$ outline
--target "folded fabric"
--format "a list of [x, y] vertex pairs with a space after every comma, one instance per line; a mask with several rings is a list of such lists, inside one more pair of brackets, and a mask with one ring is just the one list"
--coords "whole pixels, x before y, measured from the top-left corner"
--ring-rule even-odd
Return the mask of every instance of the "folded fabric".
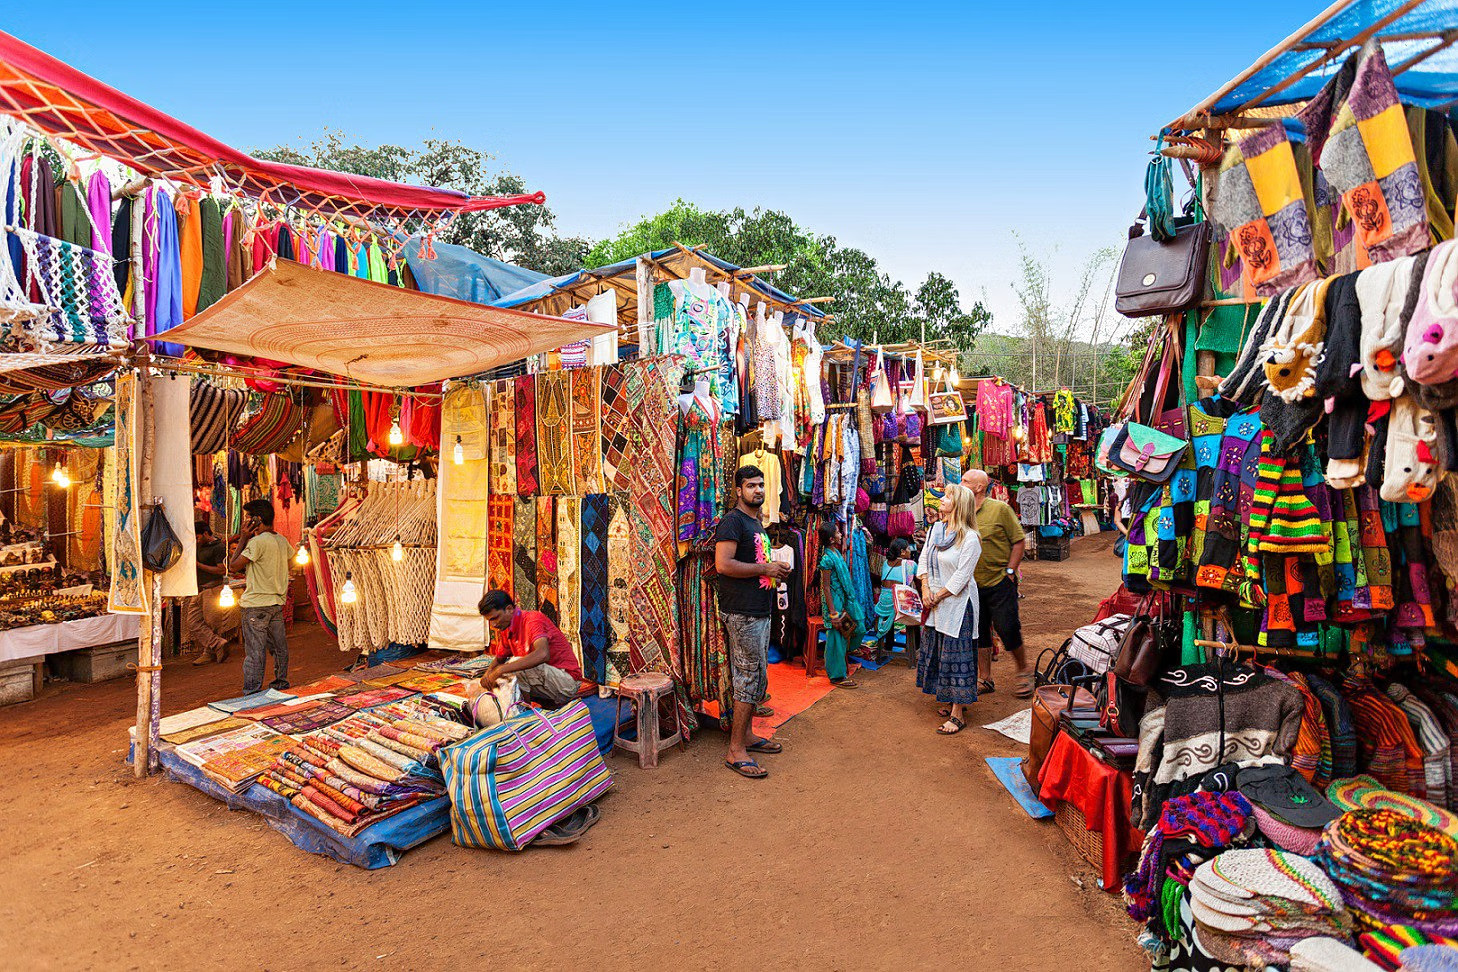
[[281, 702], [295, 698], [294, 695], [269, 688], [255, 693], [235, 698], [208, 703], [209, 707], [218, 711], [231, 714], [243, 710]]

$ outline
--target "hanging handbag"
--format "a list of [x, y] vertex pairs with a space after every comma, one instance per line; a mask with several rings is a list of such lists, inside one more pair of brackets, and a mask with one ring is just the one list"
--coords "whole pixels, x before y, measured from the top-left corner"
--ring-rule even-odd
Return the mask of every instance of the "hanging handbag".
[[875, 365], [875, 374], [872, 381], [871, 407], [874, 412], [890, 412], [895, 406], [895, 401], [893, 396], [882, 351], [878, 347]]
[[[1123, 424], [1108, 442], [1107, 463], [1124, 473], [1147, 482], [1163, 484], [1171, 478], [1189, 445], [1183, 434], [1186, 428], [1182, 386], [1179, 382], [1178, 407], [1161, 411], [1174, 370], [1180, 358], [1178, 351], [1179, 337], [1175, 321], [1168, 322], [1151, 337], [1151, 348], [1146, 353], [1146, 364], [1152, 360], [1152, 350], [1159, 341], [1161, 364], [1151, 395], [1146, 399], [1142, 394], [1132, 402], [1134, 419]], [[1177, 434], [1162, 430], [1154, 424], [1145, 424], [1137, 419], [1141, 411]], [[1147, 371], [1142, 370], [1146, 377], [1142, 386], [1137, 375], [1130, 392], [1147, 386]], [[1101, 459], [1104, 442], [1101, 438]]]
[[168, 522], [161, 503], [153, 503], [148, 506], [147, 518], [141, 532], [141, 542], [142, 562], [147, 569], [157, 573], [168, 571], [182, 558], [183, 546]]
[[[1147, 196], [1145, 210], [1130, 228], [1126, 248], [1121, 260], [1115, 284], [1115, 309], [1121, 316], [1137, 318], [1179, 312], [1197, 304], [1204, 294], [1212, 226], [1193, 213], [1181, 219], [1172, 219], [1172, 204], [1168, 173], [1169, 160], [1160, 155], [1162, 141], [1157, 145], [1146, 181]], [[1146, 236], [1142, 223], [1147, 214], [1152, 231]]]

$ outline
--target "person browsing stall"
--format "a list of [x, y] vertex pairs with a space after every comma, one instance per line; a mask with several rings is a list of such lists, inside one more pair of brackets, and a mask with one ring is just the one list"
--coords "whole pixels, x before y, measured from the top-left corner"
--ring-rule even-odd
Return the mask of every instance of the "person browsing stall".
[[1015, 695], [1020, 698], [1032, 696], [1033, 674], [1025, 652], [1019, 616], [1018, 574], [1026, 547], [1025, 530], [1011, 506], [988, 496], [990, 479], [984, 470], [972, 470], [963, 478], [975, 501], [974, 523], [982, 544], [981, 555], [973, 575], [978, 588], [980, 608], [978, 636], [979, 648], [979, 689], [983, 694], [996, 691], [992, 677], [992, 634], [995, 630], [1003, 645], [1012, 655], [1017, 666], [1015, 677]]
[[719, 607], [728, 644], [732, 678], [733, 712], [725, 766], [749, 779], [764, 779], [769, 773], [757, 763], [751, 754], [774, 754], [782, 751], [781, 743], [756, 737], [751, 728], [752, 715], [768, 694], [768, 647], [776, 581], [789, 577], [791, 565], [771, 559], [771, 544], [759, 515], [765, 499], [765, 477], [758, 467], [750, 465], [739, 468], [735, 475], [736, 505], [721, 518], [715, 533], [715, 567], [718, 577]]
[[972, 493], [962, 485], [948, 484], [941, 506], [939, 520], [930, 530], [918, 564], [924, 610], [923, 643], [918, 659], [917, 686], [947, 706], [939, 711], [946, 720], [937, 730], [939, 734], [952, 736], [966, 727], [965, 708], [978, 700], [977, 672], [979, 592], [972, 576], [983, 547], [975, 527]]
[[268, 653], [273, 655], [275, 677], [269, 687], [276, 690], [288, 689], [288, 648], [282, 610], [289, 590], [293, 549], [288, 540], [273, 530], [274, 510], [270, 500], [256, 499], [243, 505], [244, 520], [235, 551], [228, 563], [230, 573], [245, 572], [245, 590], [240, 600], [244, 654], [244, 694], [261, 691]]
[[183, 616], [185, 629], [197, 653], [192, 665], [198, 666], [227, 660], [228, 654], [228, 641], [207, 624], [201, 601], [224, 582], [227, 571], [224, 563], [227, 553], [226, 544], [214, 536], [207, 521], [199, 518], [195, 521], [197, 594], [183, 599]]
[[596, 684], [584, 680], [580, 664], [569, 642], [557, 626], [542, 612], [521, 610], [504, 590], [490, 590], [481, 598], [478, 609], [498, 635], [489, 648], [496, 659], [480, 679], [481, 686], [488, 691], [494, 689], [499, 680], [509, 675], [515, 676], [524, 694], [549, 707], [559, 707], [574, 698], [590, 694]]

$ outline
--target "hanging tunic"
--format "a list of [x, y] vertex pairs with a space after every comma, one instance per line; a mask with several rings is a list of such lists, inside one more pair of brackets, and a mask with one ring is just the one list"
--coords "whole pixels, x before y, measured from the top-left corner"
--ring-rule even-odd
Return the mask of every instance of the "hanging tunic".
[[688, 548], [706, 541], [712, 536], [717, 515], [715, 470], [719, 453], [718, 440], [718, 417], [712, 401], [707, 406], [696, 394], [683, 416], [676, 480], [677, 502], [677, 536], [681, 555], [687, 552]]

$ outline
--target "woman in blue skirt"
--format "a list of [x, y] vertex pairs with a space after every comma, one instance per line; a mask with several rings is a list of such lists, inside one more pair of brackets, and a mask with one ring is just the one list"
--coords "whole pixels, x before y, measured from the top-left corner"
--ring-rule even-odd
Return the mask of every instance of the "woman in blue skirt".
[[918, 662], [917, 684], [923, 691], [949, 706], [941, 712], [947, 719], [938, 729], [939, 734], [953, 735], [965, 728], [964, 707], [977, 700], [977, 641], [979, 600], [972, 574], [982, 551], [976, 528], [972, 493], [959, 484], [950, 484], [942, 501], [939, 522], [929, 531], [920, 556], [919, 569], [924, 608], [922, 648]]

